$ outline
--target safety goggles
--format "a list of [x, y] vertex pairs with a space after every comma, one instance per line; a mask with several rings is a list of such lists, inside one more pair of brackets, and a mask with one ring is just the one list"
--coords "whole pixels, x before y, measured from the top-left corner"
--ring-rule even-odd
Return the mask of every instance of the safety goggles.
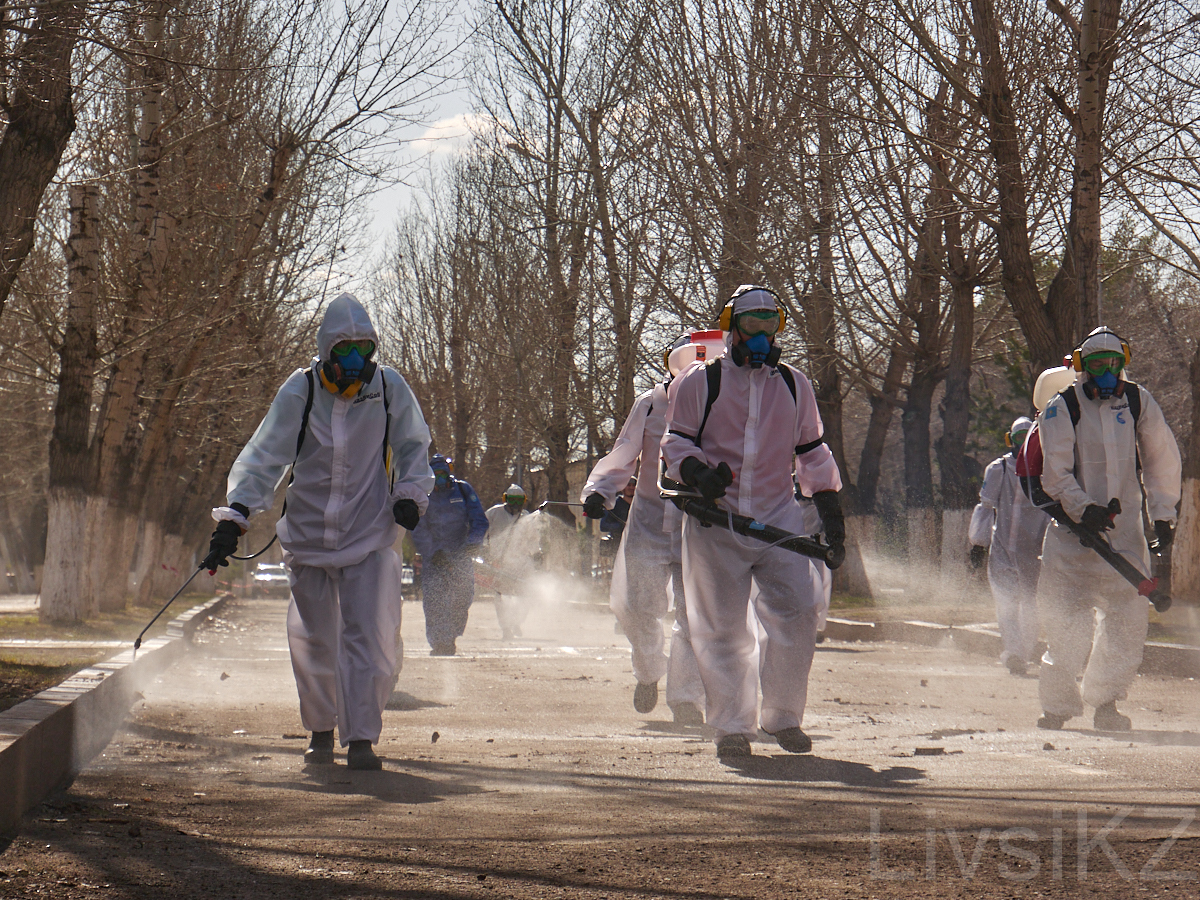
[[332, 348], [333, 354], [340, 357], [344, 357], [349, 355], [356, 350], [364, 359], [370, 356], [373, 352], [375, 348], [374, 342], [370, 340], [348, 340], [339, 342]]
[[526, 497], [522, 495], [504, 495], [503, 500], [506, 505], [523, 506], [526, 501]]
[[1083, 359], [1084, 371], [1093, 376], [1099, 376], [1110, 371], [1115, 374], [1119, 374], [1124, 368], [1124, 357], [1120, 355], [1095, 355]]
[[778, 331], [780, 320], [779, 312], [774, 310], [755, 310], [738, 314], [737, 320], [737, 329], [746, 335], [753, 335], [760, 334], [773, 335]]

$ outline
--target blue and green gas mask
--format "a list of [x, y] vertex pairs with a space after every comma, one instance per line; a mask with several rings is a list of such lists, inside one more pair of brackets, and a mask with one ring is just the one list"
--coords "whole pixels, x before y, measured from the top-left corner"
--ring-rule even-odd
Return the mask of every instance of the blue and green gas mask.
[[1120, 383], [1120, 374], [1124, 366], [1124, 355], [1106, 352], [1092, 355], [1084, 358], [1083, 365], [1088, 380], [1094, 387], [1097, 396], [1101, 399], [1108, 399], [1118, 393], [1118, 387]]

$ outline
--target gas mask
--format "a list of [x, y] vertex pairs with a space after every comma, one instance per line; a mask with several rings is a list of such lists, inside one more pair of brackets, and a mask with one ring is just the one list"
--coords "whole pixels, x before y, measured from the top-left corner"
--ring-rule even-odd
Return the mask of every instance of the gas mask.
[[779, 312], [775, 310], [755, 310], [737, 314], [734, 326], [743, 340], [731, 348], [731, 357], [738, 366], [748, 364], [753, 369], [761, 368], [764, 364], [773, 367], [777, 364], [780, 357], [780, 350], [774, 346], [771, 338], [777, 333], [782, 320]]
[[332, 348], [329, 359], [322, 363], [319, 371], [322, 383], [330, 392], [347, 397], [354, 397], [364, 384], [370, 382], [374, 377], [377, 367], [371, 359], [375, 349], [374, 341], [367, 340], [345, 340], [339, 342]]
[[1083, 359], [1083, 366], [1091, 390], [1085, 391], [1088, 395], [1093, 394], [1101, 399], [1109, 399], [1114, 396], [1119, 396], [1123, 391], [1119, 375], [1125, 365], [1123, 356], [1112, 354], [1095, 354]]
[[1108, 371], [1097, 377], [1093, 377], [1092, 380], [1097, 390], [1097, 395], [1102, 399], [1108, 399], [1112, 397], [1116, 390], [1119, 379], [1115, 373]]

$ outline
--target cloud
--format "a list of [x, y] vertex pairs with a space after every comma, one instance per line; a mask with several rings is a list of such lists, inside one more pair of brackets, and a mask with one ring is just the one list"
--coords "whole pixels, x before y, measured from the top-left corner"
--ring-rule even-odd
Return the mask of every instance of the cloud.
[[446, 155], [461, 152], [469, 143], [473, 135], [481, 132], [487, 128], [490, 118], [472, 113], [464, 113], [432, 123], [420, 136], [411, 142], [410, 147], [413, 152], [420, 154]]

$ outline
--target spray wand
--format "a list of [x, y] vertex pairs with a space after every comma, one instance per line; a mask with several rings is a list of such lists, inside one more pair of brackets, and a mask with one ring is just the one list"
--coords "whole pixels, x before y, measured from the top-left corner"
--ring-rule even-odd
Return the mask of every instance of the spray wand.
[[199, 573], [204, 570], [204, 566], [200, 565], [176, 592], [146, 625], [139, 634], [135, 640], [133, 646], [135, 651], [139, 649], [142, 643], [142, 639], [146, 632], [182, 593]]

